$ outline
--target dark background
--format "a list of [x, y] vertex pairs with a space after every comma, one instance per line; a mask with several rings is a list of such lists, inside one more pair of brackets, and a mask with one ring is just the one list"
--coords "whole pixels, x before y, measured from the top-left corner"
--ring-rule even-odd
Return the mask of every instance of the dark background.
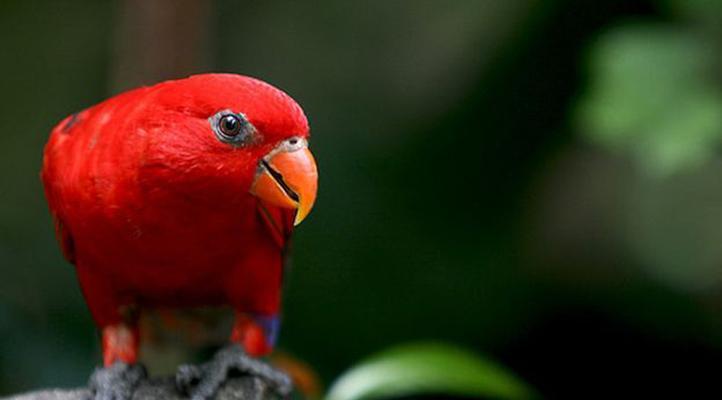
[[3, 1], [0, 7], [0, 395], [50, 385], [70, 387], [83, 384], [99, 359], [98, 340], [70, 266], [65, 264], [56, 244], [38, 176], [42, 149], [51, 127], [65, 116], [130, 87], [206, 71], [227, 71], [259, 77], [287, 91], [304, 107], [312, 127], [312, 148], [320, 166], [320, 193], [314, 212], [297, 230], [280, 347], [313, 365], [327, 384], [360, 358], [393, 344], [420, 339], [438, 339], [462, 345], [504, 364], [548, 398], [681, 394], [716, 391], [722, 357], [722, 163], [718, 151], [722, 136], [722, 2], [700, 0], [638, 1], [321, 1], [317, 2], [163, 1]]

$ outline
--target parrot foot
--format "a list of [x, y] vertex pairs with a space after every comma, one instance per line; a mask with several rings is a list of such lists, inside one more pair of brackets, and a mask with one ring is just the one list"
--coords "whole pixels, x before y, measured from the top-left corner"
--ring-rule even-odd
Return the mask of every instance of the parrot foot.
[[129, 364], [121, 362], [116, 362], [110, 366], [102, 368], [97, 368], [92, 374], [89, 381], [89, 388], [93, 394], [93, 400], [131, 400], [136, 387], [141, 381], [147, 377], [147, 373], [144, 367], [139, 364]]
[[192, 400], [211, 400], [230, 375], [234, 377], [234, 373], [255, 377], [255, 383], [261, 392], [270, 388], [283, 397], [288, 396], [292, 390], [292, 383], [288, 375], [272, 367], [261, 360], [248, 356], [239, 345], [232, 345], [219, 350], [210, 362], [199, 365], [181, 365], [178, 369], [176, 375], [176, 384], [179, 390], [188, 394]]

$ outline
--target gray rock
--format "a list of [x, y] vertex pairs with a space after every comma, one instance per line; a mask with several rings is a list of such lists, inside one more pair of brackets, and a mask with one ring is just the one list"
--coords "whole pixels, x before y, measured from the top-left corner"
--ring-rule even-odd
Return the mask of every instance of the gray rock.
[[[280, 398], [264, 383], [258, 377], [248, 376], [230, 378], [216, 395], [215, 400], [263, 400]], [[158, 399], [169, 400], [185, 400], [189, 399], [177, 391], [173, 378], [165, 378], [161, 379], [150, 379], [141, 383], [134, 393], [133, 400], [154, 400]], [[89, 390], [84, 388], [74, 389], [47, 389], [24, 393], [4, 398], [1, 400], [87, 400], [92, 398]]]

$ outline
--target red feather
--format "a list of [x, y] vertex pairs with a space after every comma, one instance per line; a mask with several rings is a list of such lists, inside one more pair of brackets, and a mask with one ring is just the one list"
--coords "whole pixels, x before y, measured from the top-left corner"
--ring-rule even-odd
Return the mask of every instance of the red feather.
[[[260, 159], [281, 141], [292, 136], [308, 137], [308, 125], [301, 108], [286, 94], [267, 84], [251, 78], [227, 74], [206, 74], [138, 89], [122, 94], [65, 119], [53, 129], [44, 154], [42, 178], [61, 247], [66, 258], [75, 265], [84, 294], [96, 323], [103, 327], [127, 321], [126, 307], [230, 305], [239, 312], [272, 316], [279, 311], [284, 251], [292, 229], [294, 212], [263, 204], [248, 192]], [[225, 108], [242, 112], [261, 134], [262, 140], [249, 147], [234, 147], [219, 141], [209, 127], [209, 117]]]

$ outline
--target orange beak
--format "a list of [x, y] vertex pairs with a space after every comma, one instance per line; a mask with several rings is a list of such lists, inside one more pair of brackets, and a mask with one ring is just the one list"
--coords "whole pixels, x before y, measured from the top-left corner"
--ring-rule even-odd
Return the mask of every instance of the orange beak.
[[306, 140], [294, 138], [279, 145], [260, 161], [257, 174], [250, 191], [253, 195], [270, 204], [283, 208], [297, 210], [294, 222], [295, 226], [303, 221], [310, 212], [316, 200], [318, 175], [316, 163], [312, 153], [308, 150]]

